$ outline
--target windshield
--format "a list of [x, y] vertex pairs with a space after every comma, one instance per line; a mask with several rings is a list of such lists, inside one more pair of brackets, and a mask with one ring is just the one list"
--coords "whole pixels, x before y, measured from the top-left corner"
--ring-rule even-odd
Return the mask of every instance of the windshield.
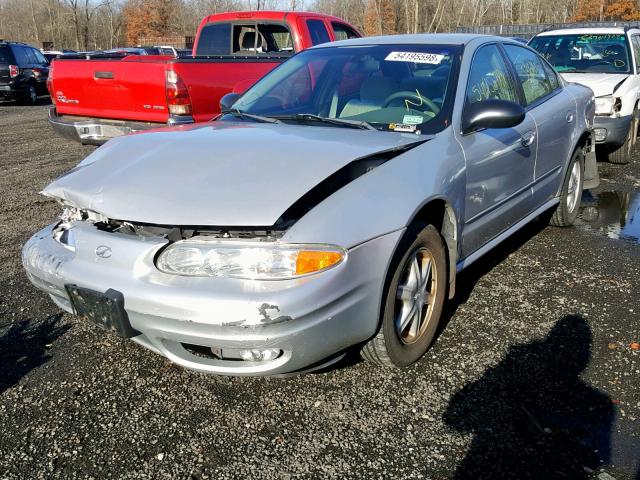
[[594, 73], [629, 73], [631, 66], [627, 41], [625, 34], [583, 34], [579, 35], [556, 35], [535, 37], [529, 44], [550, 62], [559, 73], [567, 72]]
[[[372, 126], [376, 129], [416, 133], [436, 133], [450, 124], [450, 113], [460, 50], [460, 46], [398, 45], [333, 47], [307, 50], [290, 59], [266, 76], [245, 93], [232, 107], [240, 112], [314, 125], [333, 126]], [[326, 118], [338, 121], [327, 122]]]

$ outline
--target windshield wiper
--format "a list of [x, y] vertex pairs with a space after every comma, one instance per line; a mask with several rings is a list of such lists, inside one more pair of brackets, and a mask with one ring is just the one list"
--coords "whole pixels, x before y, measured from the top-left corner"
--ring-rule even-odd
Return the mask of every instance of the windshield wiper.
[[223, 114], [227, 114], [232, 115], [239, 118], [245, 118], [250, 119], [261, 122], [268, 123], [283, 123], [279, 119], [271, 117], [257, 115], [244, 112], [238, 109], [228, 109], [220, 112]]
[[311, 120], [352, 128], [371, 130], [378, 130], [371, 124], [365, 121], [343, 119], [323, 117], [318, 115], [307, 113], [300, 113], [295, 115], [285, 116], [278, 116], [278, 120]]

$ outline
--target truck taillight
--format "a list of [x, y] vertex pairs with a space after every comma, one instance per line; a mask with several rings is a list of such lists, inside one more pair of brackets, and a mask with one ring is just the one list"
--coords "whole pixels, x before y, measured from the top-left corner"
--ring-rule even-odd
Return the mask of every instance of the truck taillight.
[[169, 113], [173, 115], [188, 115], [192, 113], [191, 101], [187, 87], [179, 75], [174, 70], [168, 70], [166, 73], [166, 81], [165, 83], [166, 95]]
[[19, 74], [19, 67], [16, 65], [9, 65], [9, 72], [10, 78], [14, 78], [18, 76]]

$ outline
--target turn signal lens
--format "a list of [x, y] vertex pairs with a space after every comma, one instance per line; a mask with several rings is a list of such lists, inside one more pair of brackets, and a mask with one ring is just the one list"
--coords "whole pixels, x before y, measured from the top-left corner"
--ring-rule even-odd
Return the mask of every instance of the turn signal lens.
[[340, 253], [333, 251], [317, 251], [313, 250], [307, 251], [302, 250], [298, 253], [296, 261], [296, 275], [303, 275], [323, 270], [340, 262], [343, 257]]

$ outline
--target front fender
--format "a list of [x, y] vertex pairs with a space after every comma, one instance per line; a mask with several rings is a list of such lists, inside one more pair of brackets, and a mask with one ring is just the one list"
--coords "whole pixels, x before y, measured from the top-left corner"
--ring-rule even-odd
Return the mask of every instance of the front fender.
[[387, 233], [405, 228], [426, 203], [433, 199], [443, 199], [453, 208], [456, 219], [464, 218], [464, 204], [466, 173], [462, 149], [453, 137], [451, 127], [429, 141], [394, 158], [354, 180], [324, 200], [296, 222], [284, 235], [283, 241], [310, 243], [322, 242], [350, 248]]

